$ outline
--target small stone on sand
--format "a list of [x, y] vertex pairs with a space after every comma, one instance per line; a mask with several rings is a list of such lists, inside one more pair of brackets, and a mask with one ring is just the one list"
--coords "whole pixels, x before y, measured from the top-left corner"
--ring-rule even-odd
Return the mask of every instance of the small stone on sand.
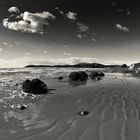
[[86, 116], [90, 114], [90, 111], [88, 110], [82, 110], [84, 111], [80, 111], [79, 114], [81, 116]]

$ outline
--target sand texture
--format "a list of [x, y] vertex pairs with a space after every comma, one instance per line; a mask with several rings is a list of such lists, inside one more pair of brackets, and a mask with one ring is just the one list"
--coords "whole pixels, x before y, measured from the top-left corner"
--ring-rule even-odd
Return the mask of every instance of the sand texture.
[[[106, 74], [106, 76], [103, 80], [99, 81], [94, 81], [88, 80], [87, 83], [79, 85], [80, 84], [74, 84], [74, 86], [69, 85], [68, 81], [49, 81], [48, 84], [51, 89], [55, 89], [57, 90], [52, 90], [50, 94], [41, 96], [36, 99], [32, 99], [27, 97], [23, 99], [20, 99], [20, 102], [27, 104], [27, 109], [23, 110], [14, 109], [10, 107], [2, 107], [5, 105], [1, 103], [0, 124], [0, 140], [62, 140], [140, 140], [140, 79], [124, 75]], [[85, 110], [89, 110], [89, 115], [83, 116], [79, 115], [79, 112]], [[3, 100], [11, 105], [16, 100], [15, 98], [10, 100]]]

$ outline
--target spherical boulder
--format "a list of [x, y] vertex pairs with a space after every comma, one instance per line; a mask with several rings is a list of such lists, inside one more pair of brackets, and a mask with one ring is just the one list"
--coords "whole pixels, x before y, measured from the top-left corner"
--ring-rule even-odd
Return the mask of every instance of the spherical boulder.
[[88, 77], [87, 73], [83, 71], [78, 71], [80, 72], [74, 72], [70, 73], [69, 78], [74, 81], [84, 81], [88, 79]]
[[88, 74], [87, 73], [83, 71], [79, 71], [80, 76], [81, 74], [81, 79], [79, 80], [84, 81], [88, 79]]
[[77, 81], [81, 79], [81, 76], [79, 72], [72, 72], [71, 74], [70, 72], [69, 78], [74, 81]]
[[48, 89], [47, 90], [47, 85], [42, 81], [38, 79], [36, 79], [30, 80], [28, 79], [24, 81], [22, 85], [22, 88], [23, 92], [27, 93], [38, 94], [43, 94], [47, 93]]

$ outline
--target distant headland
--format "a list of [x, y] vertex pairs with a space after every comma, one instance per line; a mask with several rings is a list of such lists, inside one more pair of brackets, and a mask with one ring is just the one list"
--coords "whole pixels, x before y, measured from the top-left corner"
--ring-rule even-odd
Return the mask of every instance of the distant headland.
[[129, 67], [125, 64], [121, 65], [106, 65], [98, 63], [77, 63], [79, 64], [69, 65], [29, 65], [25, 66], [25, 68], [36, 67], [65, 67], [80, 68], [127, 68]]

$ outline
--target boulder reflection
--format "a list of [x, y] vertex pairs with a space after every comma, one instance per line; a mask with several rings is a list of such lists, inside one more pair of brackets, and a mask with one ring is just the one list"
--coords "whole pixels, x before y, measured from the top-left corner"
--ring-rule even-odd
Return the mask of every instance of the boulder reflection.
[[80, 86], [88, 84], [87, 83], [87, 81], [77, 81], [69, 80], [68, 82], [70, 86], [75, 87], [79, 87]]

